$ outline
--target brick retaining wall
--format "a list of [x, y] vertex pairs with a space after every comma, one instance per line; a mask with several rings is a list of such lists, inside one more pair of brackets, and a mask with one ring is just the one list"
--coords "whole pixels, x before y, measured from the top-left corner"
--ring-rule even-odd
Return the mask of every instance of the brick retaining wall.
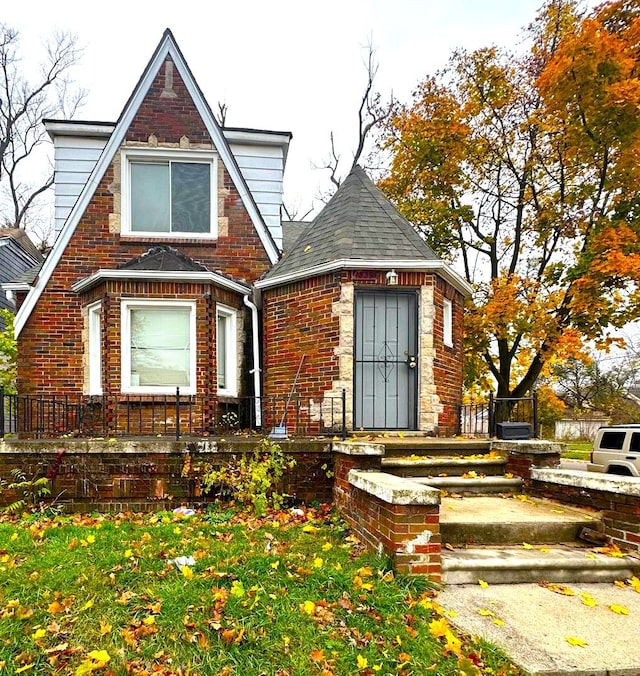
[[[66, 511], [107, 511], [164, 509], [169, 505], [193, 504], [210, 501], [199, 491], [199, 484], [194, 476], [182, 476], [187, 451], [193, 464], [204, 462], [219, 466], [229, 463], [233, 458], [253, 449], [255, 441], [236, 444], [207, 441], [104, 441], [59, 440], [4, 442], [0, 450], [0, 477], [9, 482], [13, 468], [21, 469], [28, 479], [49, 476], [52, 497], [65, 504]], [[333, 469], [329, 442], [282, 442], [283, 450], [296, 459], [296, 465], [287, 471], [283, 479], [282, 491], [300, 501], [332, 502]], [[0, 492], [0, 506], [11, 503], [16, 497], [7, 490]]]
[[558, 501], [571, 506], [592, 508], [601, 512], [605, 533], [620, 549], [640, 552], [640, 483], [635, 478], [569, 470], [533, 470], [528, 490], [529, 494]]

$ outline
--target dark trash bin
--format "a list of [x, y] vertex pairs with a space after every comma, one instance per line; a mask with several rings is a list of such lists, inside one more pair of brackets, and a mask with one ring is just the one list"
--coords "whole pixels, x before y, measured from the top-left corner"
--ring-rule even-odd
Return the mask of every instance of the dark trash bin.
[[505, 440], [526, 440], [530, 439], [532, 435], [531, 430], [531, 424], [522, 422], [500, 422], [496, 424], [496, 434], [498, 439]]

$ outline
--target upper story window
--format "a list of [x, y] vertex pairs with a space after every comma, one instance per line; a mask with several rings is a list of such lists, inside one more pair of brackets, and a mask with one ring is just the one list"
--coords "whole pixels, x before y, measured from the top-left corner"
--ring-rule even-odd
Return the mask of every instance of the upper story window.
[[175, 238], [212, 238], [217, 235], [216, 190], [215, 158], [211, 153], [194, 151], [175, 151], [160, 148], [156, 149], [139, 149], [123, 151], [122, 176], [122, 233], [127, 234], [137, 234], [154, 237]]

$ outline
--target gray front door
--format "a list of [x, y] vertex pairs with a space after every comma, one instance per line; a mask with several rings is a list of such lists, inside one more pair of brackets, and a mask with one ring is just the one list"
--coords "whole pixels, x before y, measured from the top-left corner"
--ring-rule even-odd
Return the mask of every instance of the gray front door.
[[354, 429], [397, 429], [412, 430], [416, 428], [417, 356], [417, 297], [413, 291], [364, 291], [356, 293], [355, 323], [354, 404]]

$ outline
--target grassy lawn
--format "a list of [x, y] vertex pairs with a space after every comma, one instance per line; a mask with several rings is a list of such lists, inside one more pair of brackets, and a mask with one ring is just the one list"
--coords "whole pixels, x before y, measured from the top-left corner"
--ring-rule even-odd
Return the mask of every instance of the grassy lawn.
[[586, 460], [590, 460], [590, 455], [593, 446], [592, 442], [572, 442], [567, 443], [565, 451], [562, 453], [562, 457], [571, 459]]
[[[287, 676], [346, 674], [517, 674], [517, 670], [493, 647], [456, 634], [426, 579], [395, 577], [383, 560], [365, 551], [334, 514], [323, 508], [272, 512], [260, 519], [223, 508], [189, 516], [164, 513], [145, 515], [26, 517], [0, 516], [0, 674], [83, 674]], [[180, 569], [173, 559], [192, 556], [194, 561]]]

